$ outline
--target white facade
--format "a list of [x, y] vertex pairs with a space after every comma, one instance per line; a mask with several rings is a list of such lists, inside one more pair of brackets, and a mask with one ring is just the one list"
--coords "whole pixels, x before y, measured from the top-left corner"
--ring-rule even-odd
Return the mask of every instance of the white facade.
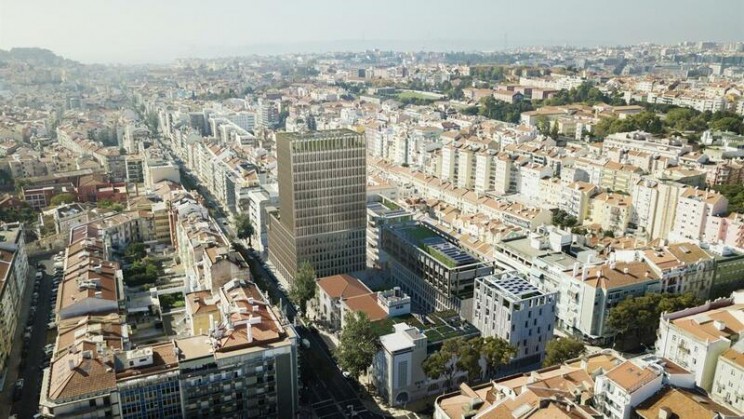
[[719, 358], [710, 395], [714, 400], [731, 408], [740, 414], [744, 414], [744, 341], [740, 341], [722, 354]]
[[537, 362], [543, 361], [546, 342], [552, 338], [555, 316], [556, 293], [543, 293], [516, 272], [508, 272], [498, 276], [494, 275], [476, 279], [474, 288], [473, 307], [473, 325], [480, 330], [484, 337], [498, 337], [505, 340], [518, 350], [513, 361], [526, 360]]
[[610, 419], [629, 419], [635, 407], [650, 397], [662, 388], [664, 374], [662, 368], [654, 364], [648, 364], [644, 366], [635, 365], [632, 361], [626, 361], [603, 375], [599, 375], [596, 379], [594, 387], [595, 401], [597, 409]]
[[662, 313], [656, 345], [656, 352], [658, 356], [664, 357], [694, 373], [696, 385], [710, 392], [713, 386], [713, 380], [719, 356], [730, 347], [737, 340], [740, 333], [744, 332], [741, 321], [744, 320], [744, 304], [733, 304], [731, 299], [708, 302], [701, 306], [672, 313]]

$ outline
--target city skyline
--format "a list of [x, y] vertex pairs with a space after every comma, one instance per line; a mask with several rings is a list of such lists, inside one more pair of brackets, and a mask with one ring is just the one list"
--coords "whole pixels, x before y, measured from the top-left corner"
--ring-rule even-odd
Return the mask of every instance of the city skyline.
[[472, 1], [466, 7], [452, 8], [436, 2], [411, 1], [403, 3], [387, 1], [350, 6], [337, 0], [320, 2], [311, 6], [294, 1], [278, 4], [262, 1], [249, 3], [223, 2], [217, 7], [205, 8], [193, 1], [178, 4], [178, 8], [166, 3], [148, 4], [141, 1], [100, 3], [85, 0], [60, 4], [43, 0], [27, 3], [2, 0], [0, 4], [0, 48], [37, 47], [50, 49], [68, 58], [86, 63], [166, 63], [178, 58], [192, 57], [207, 58], [241, 55], [322, 52], [337, 50], [362, 50], [375, 48], [401, 50], [497, 50], [535, 46], [569, 45], [583, 47], [622, 45], [641, 43], [675, 43], [685, 41], [739, 41], [744, 37], [736, 19], [744, 13], [744, 3], [733, 0], [720, 1], [714, 9], [700, 2], [663, 0], [649, 4], [634, 0], [613, 11], [598, 3], [573, 0], [567, 4], [542, 1], [525, 6], [501, 2]]

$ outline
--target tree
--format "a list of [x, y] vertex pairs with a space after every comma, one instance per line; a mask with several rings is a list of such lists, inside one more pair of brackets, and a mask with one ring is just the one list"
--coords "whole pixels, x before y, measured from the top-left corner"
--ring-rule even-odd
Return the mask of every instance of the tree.
[[422, 364], [423, 370], [427, 376], [433, 379], [445, 378], [445, 382], [448, 391], [452, 389], [454, 378], [458, 371], [457, 364], [460, 348], [467, 346], [466, 340], [461, 337], [447, 340], [443, 343], [441, 348], [427, 357]]
[[729, 184], [727, 185], [721, 185], [713, 186], [713, 189], [725, 196], [729, 202], [728, 211], [741, 213], [744, 212], [744, 184]]
[[460, 337], [445, 341], [439, 351], [432, 353], [421, 365], [428, 377], [436, 379], [444, 377], [448, 390], [454, 385], [454, 379], [458, 373], [466, 373], [470, 381], [480, 379], [483, 372], [481, 360], [485, 363], [486, 369], [485, 373], [489, 377], [495, 374], [498, 368], [508, 363], [516, 353], [516, 349], [511, 346], [503, 339], [492, 337], [467, 339]]
[[717, 131], [729, 131], [735, 133], [741, 133], [744, 129], [744, 125], [742, 122], [741, 117], [736, 117], [728, 116], [720, 119], [715, 120], [710, 123], [710, 129]]
[[555, 123], [552, 128], [548, 136], [554, 140], [557, 140], [559, 136], [559, 130], [558, 125], [559, 124]]
[[493, 376], [499, 367], [508, 364], [513, 356], [516, 355], [516, 349], [503, 339], [492, 337], [480, 338], [479, 346], [480, 351], [485, 360], [487, 369], [486, 374], [489, 377]]
[[546, 346], [546, 356], [543, 365], [546, 367], [562, 363], [567, 360], [575, 358], [583, 354], [585, 350], [584, 344], [579, 340], [571, 338], [557, 338], [548, 342]]
[[125, 257], [135, 260], [142, 260], [147, 256], [146, 247], [143, 243], [133, 242], [128, 244], [125, 250]]
[[249, 217], [247, 214], [241, 214], [236, 217], [236, 227], [237, 235], [239, 239], [248, 239], [249, 247], [252, 247], [252, 237], [255, 233], [255, 230]]
[[50, 199], [50, 206], [58, 206], [64, 204], [71, 203], [75, 201], [75, 197], [73, 194], [69, 193], [61, 193], [54, 196]]
[[313, 267], [309, 262], [305, 261], [300, 266], [290, 286], [289, 295], [290, 300], [297, 306], [298, 306], [301, 312], [305, 312], [306, 303], [315, 297], [317, 284], [315, 272]]
[[340, 337], [339, 345], [335, 353], [336, 358], [340, 367], [356, 378], [363, 374], [372, 363], [374, 355], [379, 351], [380, 346], [379, 341], [373, 330], [370, 322], [365, 313], [361, 312], [352, 312], [346, 319], [345, 325]]
[[552, 224], [557, 226], [561, 228], [572, 228], [578, 224], [577, 218], [569, 214], [563, 210], [559, 209], [553, 212], [552, 219]]
[[691, 294], [674, 295], [666, 294], [652, 293], [637, 297], [630, 297], [621, 301], [611, 309], [608, 317], [607, 324], [616, 334], [616, 344], [620, 349], [627, 350], [636, 349], [641, 346], [648, 347], [654, 343], [659, 322], [660, 316], [663, 312], [671, 312], [698, 305], [702, 302]]

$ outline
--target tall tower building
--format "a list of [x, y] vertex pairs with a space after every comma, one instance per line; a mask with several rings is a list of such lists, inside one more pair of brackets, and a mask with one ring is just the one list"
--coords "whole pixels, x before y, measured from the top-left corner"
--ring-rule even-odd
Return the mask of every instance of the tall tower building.
[[285, 278], [293, 278], [300, 264], [305, 261], [310, 262], [319, 277], [364, 270], [365, 265], [366, 189], [366, 149], [363, 135], [346, 129], [299, 133], [277, 133], [278, 178], [280, 209], [269, 216], [269, 258]]

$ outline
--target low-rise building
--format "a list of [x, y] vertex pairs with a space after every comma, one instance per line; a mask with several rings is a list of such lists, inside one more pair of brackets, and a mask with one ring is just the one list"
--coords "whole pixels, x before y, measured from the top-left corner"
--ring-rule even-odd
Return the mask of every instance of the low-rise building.
[[703, 305], [675, 312], [662, 314], [656, 344], [656, 353], [693, 372], [695, 376], [695, 384], [709, 392], [712, 391], [715, 373], [719, 357], [722, 354], [737, 342], [744, 331], [744, 304], [741, 294], [735, 297], [707, 302]]
[[718, 363], [710, 393], [711, 397], [716, 401], [729, 407], [740, 415], [744, 415], [744, 340], [740, 340], [730, 348], [726, 350], [719, 356]]
[[740, 417], [739, 415], [727, 408], [718, 404], [712, 400], [703, 392], [696, 390], [666, 386], [661, 390], [639, 405], [635, 409], [635, 415], [642, 419], [679, 418], [713, 418], [732, 419]]
[[617, 366], [602, 376], [596, 378], [594, 388], [596, 408], [607, 418], [614, 419], [629, 419], [635, 407], [661, 389], [664, 376], [664, 369], [654, 364], [638, 365], [629, 360]]
[[394, 332], [380, 337], [381, 349], [375, 356], [373, 363], [374, 374], [373, 379], [378, 392], [390, 406], [399, 406], [426, 396], [432, 392], [436, 393], [440, 391], [437, 385], [435, 390], [427, 385], [428, 379], [422, 368], [422, 364], [427, 356], [427, 337], [416, 328], [403, 323], [394, 324]]

